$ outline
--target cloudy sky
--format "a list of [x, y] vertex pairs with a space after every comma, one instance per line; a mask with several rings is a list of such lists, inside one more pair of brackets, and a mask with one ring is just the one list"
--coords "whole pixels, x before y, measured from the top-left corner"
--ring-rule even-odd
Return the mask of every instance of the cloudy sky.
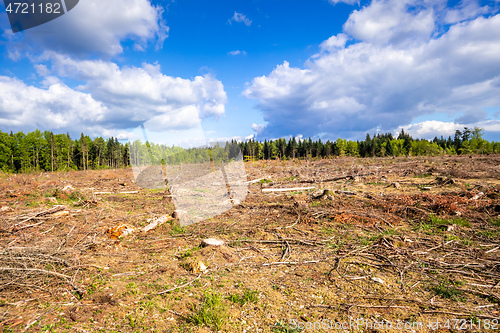
[[143, 133], [140, 126], [170, 142], [182, 142], [255, 137], [259, 139], [298, 136], [326, 139], [364, 139], [366, 133], [399, 132], [402, 127], [416, 137], [432, 138], [436, 135], [452, 135], [456, 129], [478, 126], [484, 129], [486, 138], [500, 142], [500, 0], [481, 1], [477, 0], [450, 1], [442, 0], [228, 0], [224, 1], [172, 0], [81, 0], [75, 8], [61, 17], [41, 26], [18, 33], [12, 33], [3, 2], [0, 2], [0, 131], [52, 130], [56, 133], [84, 134], [125, 139]]

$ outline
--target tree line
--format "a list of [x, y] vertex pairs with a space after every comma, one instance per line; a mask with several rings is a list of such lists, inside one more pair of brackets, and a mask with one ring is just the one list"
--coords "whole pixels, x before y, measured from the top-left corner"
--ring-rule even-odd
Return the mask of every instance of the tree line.
[[420, 139], [414, 139], [402, 130], [396, 138], [390, 133], [373, 135], [367, 134], [364, 141], [352, 141], [339, 138], [335, 141], [329, 141], [323, 142], [320, 138], [316, 141], [310, 139], [299, 139], [292, 137], [287, 140], [283, 138], [261, 142], [250, 140], [239, 144], [246, 160], [271, 159], [284, 159], [326, 157], [337, 156], [370, 157], [403, 156], [426, 156], [466, 154], [485, 154], [500, 153], [500, 142], [489, 142], [483, 138], [483, 128], [466, 128], [456, 131], [453, 137], [436, 137], [432, 140]]
[[54, 134], [49, 131], [42, 132], [38, 130], [25, 134], [21, 132], [7, 134], [0, 130], [0, 170], [7, 172], [53, 171], [60, 170], [79, 170], [126, 167], [130, 165], [197, 163], [207, 161], [221, 162], [236, 158], [241, 152], [246, 160], [271, 159], [322, 158], [337, 156], [371, 157], [400, 156], [425, 156], [465, 154], [485, 154], [500, 153], [500, 142], [483, 140], [483, 130], [479, 128], [471, 129], [466, 127], [462, 130], [457, 130], [452, 138], [436, 137], [432, 140], [414, 139], [403, 130], [396, 138], [390, 133], [372, 135], [367, 134], [364, 141], [352, 141], [339, 138], [335, 141], [327, 141], [295, 138], [259, 141], [253, 139], [242, 142], [233, 141], [207, 148], [194, 148], [186, 149], [179, 147], [138, 141], [123, 144], [113, 137], [106, 139], [99, 137], [93, 139], [82, 133], [79, 139], [72, 139], [69, 134]]
[[99, 137], [92, 139], [82, 133], [79, 139], [72, 139], [69, 134], [58, 134], [48, 131], [35, 130], [26, 134], [20, 132], [8, 134], [0, 131], [0, 170], [8, 172], [49, 171], [64, 170], [81, 170], [107, 168], [118, 168], [130, 165], [129, 150], [128, 144], [123, 144], [113, 137], [106, 139]]

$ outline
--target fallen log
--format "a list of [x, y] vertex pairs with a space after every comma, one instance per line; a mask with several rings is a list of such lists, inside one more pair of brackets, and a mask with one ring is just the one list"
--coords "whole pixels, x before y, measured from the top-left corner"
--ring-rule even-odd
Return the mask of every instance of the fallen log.
[[373, 172], [368, 172], [370, 173], [366, 173], [353, 176], [354, 175], [341, 176], [327, 179], [311, 180], [301, 180], [297, 182], [299, 183], [310, 183], [325, 182], [329, 182], [347, 179], [353, 179], [356, 177], [363, 177], [376, 174]]
[[145, 227], [142, 230], [145, 232], [147, 232], [153, 229], [167, 221], [170, 221], [172, 218], [173, 217], [169, 215], [165, 215], [153, 221]]
[[275, 188], [262, 189], [262, 192], [277, 192], [296, 191], [304, 191], [309, 190], [316, 189], [316, 187], [298, 187], [294, 188], [279, 188], [273, 189]]

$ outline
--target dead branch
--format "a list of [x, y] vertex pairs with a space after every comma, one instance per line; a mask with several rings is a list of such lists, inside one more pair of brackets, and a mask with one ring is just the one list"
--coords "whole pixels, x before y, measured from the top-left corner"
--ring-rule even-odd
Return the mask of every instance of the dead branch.
[[317, 263], [321, 261], [322, 260], [310, 260], [312, 261], [294, 262], [289, 262], [291, 261], [285, 262], [280, 262], [264, 263], [263, 266], [280, 265], [297, 265], [306, 264]]
[[[14, 230], [21, 230], [22, 228], [20, 229], [16, 227], [19, 226], [19, 225], [41, 216], [55, 213], [60, 211], [66, 209], [66, 206], [62, 205], [56, 205], [58, 206], [53, 206], [53, 208], [40, 212], [31, 215], [27, 217], [24, 217], [24, 220], [15, 224], [12, 228]], [[26, 227], [30, 227], [32, 226], [28, 226]]]
[[157, 293], [157, 295], [161, 295], [175, 290], [187, 286], [191, 284], [200, 278], [202, 274], [200, 273], [197, 277], [189, 282], [184, 284], [167, 290]]
[[24, 268], [3, 267], [2, 267], [0, 267], [0, 271], [16, 271], [33, 272], [37, 272], [45, 274], [52, 275], [66, 279], [70, 279], [71, 278], [70, 276], [55, 272], [51, 271], [44, 270], [40, 269]]
[[[354, 307], [363, 308], [392, 308], [407, 309], [411, 309], [411, 307], [407, 306], [384, 305], [374, 305], [354, 304], [344, 304], [343, 306], [350, 308]], [[332, 309], [336, 309], [339, 307], [338, 306], [319, 304], [312, 304], [307, 306], [310, 307], [323, 308]]]
[[316, 189], [316, 187], [297, 187], [293, 188], [272, 188], [262, 189], [262, 192], [278, 192], [295, 191], [305, 191], [309, 190]]
[[438, 314], [444, 314], [459, 317], [467, 317], [474, 316], [478, 318], [491, 319], [493, 319], [500, 320], [500, 317], [494, 317], [490, 315], [485, 315], [477, 313], [460, 313], [452, 312], [441, 310], [425, 310], [421, 313], [428, 314], [433, 314], [431, 313]]
[[287, 240], [286, 240], [280, 235], [276, 231], [276, 235], [284, 242], [286, 246], [285, 251], [284, 251], [282, 256], [281, 261], [285, 260], [285, 259], [288, 255], [290, 258], [290, 254], [291, 250], [290, 245]]
[[332, 182], [347, 179], [353, 179], [356, 177], [364, 177], [369, 175], [373, 175], [376, 173], [371, 172], [360, 175], [352, 176], [353, 175], [341, 176], [332, 178], [316, 180], [302, 180], [298, 182], [301, 183], [308, 183], [327, 182]]

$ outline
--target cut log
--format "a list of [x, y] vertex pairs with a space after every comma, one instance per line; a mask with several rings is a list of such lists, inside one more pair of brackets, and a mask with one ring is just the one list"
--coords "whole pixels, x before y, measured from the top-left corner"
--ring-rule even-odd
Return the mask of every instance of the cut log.
[[355, 195], [355, 193], [350, 191], [336, 190], [335, 189], [335, 193], [340, 194], [342, 194], [346, 195], [351, 196]]
[[252, 181], [247, 181], [248, 184], [251, 184], [256, 183], [266, 178], [258, 178], [260, 179], [250, 180]]
[[165, 215], [155, 220], [142, 229], [142, 231], [147, 232], [151, 230], [172, 219], [172, 216], [168, 215]]
[[294, 188], [274, 188], [262, 189], [262, 192], [278, 192], [295, 191], [304, 191], [309, 190], [316, 189], [316, 187], [298, 187]]
[[402, 186], [397, 182], [394, 182], [392, 183], [388, 186], [386, 187], [393, 187], [397, 189], [398, 189]]
[[207, 238], [209, 239], [204, 239], [201, 244], [202, 247], [211, 246], [221, 246], [225, 245], [225, 243], [224, 241], [213, 238]]

